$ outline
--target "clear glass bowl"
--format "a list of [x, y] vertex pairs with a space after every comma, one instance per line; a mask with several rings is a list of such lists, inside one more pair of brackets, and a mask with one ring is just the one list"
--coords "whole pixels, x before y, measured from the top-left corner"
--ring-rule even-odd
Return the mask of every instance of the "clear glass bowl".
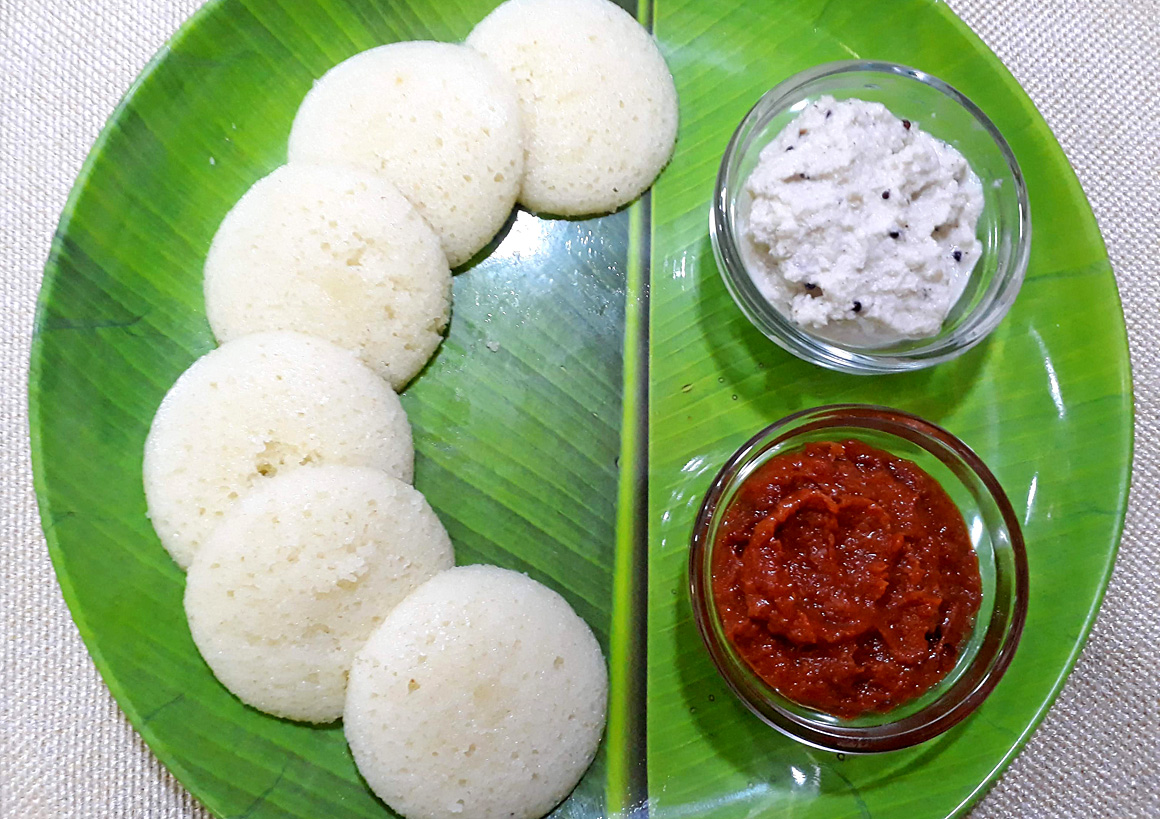
[[[888, 373], [924, 368], [958, 356], [985, 338], [1004, 317], [1018, 294], [1027, 265], [1031, 233], [1029, 204], [1024, 180], [1014, 155], [999, 131], [977, 106], [945, 82], [913, 68], [884, 62], [848, 61], [817, 66], [792, 77], [767, 91], [741, 122], [728, 145], [720, 167], [710, 214], [710, 233], [718, 267], [726, 286], [742, 311], [761, 332], [795, 356], [831, 369], [858, 374]], [[763, 296], [746, 270], [743, 230], [748, 218], [748, 198], [743, 188], [763, 149], [809, 103], [827, 94], [838, 100], [854, 98], [882, 103], [897, 117], [911, 120], [924, 130], [959, 150], [983, 183], [984, 207], [976, 232], [984, 249], [962, 293], [936, 336], [884, 346], [863, 347], [823, 338], [797, 325]]]
[[[695, 620], [712, 660], [732, 690], [753, 713], [784, 734], [812, 746], [837, 752], [862, 753], [896, 750], [930, 740], [964, 719], [989, 695], [1009, 665], [1022, 632], [1028, 606], [1028, 570], [1020, 525], [999, 483], [978, 456], [952, 434], [914, 415], [883, 407], [850, 404], [826, 406], [793, 414], [767, 427], [740, 448], [721, 469], [707, 493], [693, 529], [689, 568], [691, 599]], [[971, 635], [951, 672], [921, 697], [884, 713], [845, 720], [795, 703], [762, 681], [735, 651], [724, 631], [712, 592], [711, 565], [719, 528], [741, 484], [771, 457], [817, 441], [838, 441], [855, 439], [914, 462], [937, 480], [962, 512], [979, 563], [983, 596]]]

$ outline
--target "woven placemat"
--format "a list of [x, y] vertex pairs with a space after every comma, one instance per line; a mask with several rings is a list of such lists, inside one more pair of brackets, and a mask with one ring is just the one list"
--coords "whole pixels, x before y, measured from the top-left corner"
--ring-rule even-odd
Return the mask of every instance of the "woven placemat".
[[[151, 55], [197, 6], [199, 0], [0, 0], [0, 339], [0, 668], [4, 678], [0, 694], [0, 814], [6, 817], [208, 819], [209, 815], [157, 762], [125, 720], [96, 673], [64, 605], [47, 556], [32, 490], [27, 427], [27, 364], [35, 300], [52, 233], [80, 164], [117, 100]], [[1119, 561], [1094, 633], [1060, 699], [1021, 756], [972, 814], [975, 819], [1059, 817], [1133, 819], [1160, 816], [1160, 538], [1160, 506], [1156, 502], [1160, 471], [1160, 265], [1155, 261], [1160, 250], [1160, 4], [1152, 0], [955, 0], [951, 5], [1004, 60], [1043, 112], [1079, 174], [1104, 234], [1123, 296], [1135, 368], [1137, 437], [1133, 493]]]

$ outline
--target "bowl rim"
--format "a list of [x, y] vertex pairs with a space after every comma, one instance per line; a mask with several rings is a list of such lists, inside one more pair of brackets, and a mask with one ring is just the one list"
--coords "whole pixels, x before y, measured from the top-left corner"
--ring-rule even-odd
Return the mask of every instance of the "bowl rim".
[[[912, 413], [880, 405], [843, 403], [817, 406], [795, 412], [769, 424], [746, 441], [724, 463], [707, 490], [693, 525], [689, 551], [688, 586], [695, 623], [714, 667], [738, 699], [760, 719], [787, 736], [812, 747], [840, 753], [863, 754], [898, 750], [922, 743], [945, 732], [972, 714], [994, 689], [1010, 665], [1024, 629], [1029, 601], [1029, 573], [1022, 529], [1007, 496], [995, 476], [977, 454], [949, 431]], [[828, 427], [861, 427], [891, 434], [918, 444], [920, 439], [932, 439], [953, 452], [979, 478], [996, 505], [1008, 532], [1014, 567], [1013, 606], [1010, 623], [989, 667], [967, 692], [947, 703], [948, 698], [966, 675], [934, 702], [900, 720], [871, 726], [855, 726], [821, 722], [793, 713], [770, 699], [760, 706], [752, 700], [729, 671], [728, 649], [714, 632], [715, 606], [712, 600], [711, 577], [704, 569], [705, 559], [714, 546], [708, 536], [726, 490], [737, 474], [738, 468], [766, 444], [776, 442], [777, 433], [792, 430], [795, 434]], [[809, 416], [816, 416], [815, 424], [798, 428], [799, 422]], [[967, 667], [967, 673], [982, 655], [981, 650]], [[898, 435], [897, 430], [907, 431], [911, 435]]]
[[[709, 233], [718, 271], [730, 295], [747, 319], [764, 335], [799, 358], [836, 371], [862, 375], [909, 371], [928, 367], [961, 355], [984, 340], [1004, 318], [1022, 286], [1029, 260], [1032, 232], [1030, 204], [1025, 178], [1012, 149], [1000, 131], [978, 105], [944, 80], [921, 70], [893, 62], [856, 59], [814, 65], [783, 80], [764, 93], [738, 123], [723, 154], [715, 180], [714, 192], [709, 211]], [[1013, 183], [1018, 213], [1012, 233], [1011, 260], [990, 297], [970, 312], [962, 337], [947, 337], [926, 345], [919, 338], [918, 345], [896, 352], [847, 345], [810, 333], [790, 320], [760, 294], [750, 276], [733, 223], [728, 180], [731, 164], [743, 147], [749, 149], [748, 138], [757, 122], [778, 103], [787, 103], [803, 87], [820, 79], [843, 74], [886, 74], [918, 82], [943, 94], [968, 112], [993, 141], [1004, 160]]]

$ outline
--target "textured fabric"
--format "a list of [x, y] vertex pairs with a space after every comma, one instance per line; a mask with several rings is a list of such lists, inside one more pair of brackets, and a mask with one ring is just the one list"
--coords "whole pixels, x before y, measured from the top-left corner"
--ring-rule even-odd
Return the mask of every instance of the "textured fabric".
[[[155, 760], [119, 712], [89, 659], [54, 579], [37, 518], [28, 458], [26, 374], [35, 298], [53, 230], [79, 166], [101, 126], [132, 79], [199, 0], [0, 0], [0, 400], [0, 667], [4, 682], [0, 692], [0, 815], [11, 817], [97, 819], [206, 817], [210, 816]], [[1160, 334], [1160, 134], [1155, 125], [1160, 119], [1160, 4], [1155, 0], [953, 0], [952, 6], [997, 51], [1044, 113], [1078, 172], [1103, 231], [1123, 294], [1135, 368], [1137, 435], [1134, 487], [1119, 562], [1092, 638], [1057, 704], [1021, 756], [971, 815], [977, 819], [1060, 817], [1133, 819], [1160, 815], [1160, 540], [1160, 507], [1155, 500], [1160, 478]]]

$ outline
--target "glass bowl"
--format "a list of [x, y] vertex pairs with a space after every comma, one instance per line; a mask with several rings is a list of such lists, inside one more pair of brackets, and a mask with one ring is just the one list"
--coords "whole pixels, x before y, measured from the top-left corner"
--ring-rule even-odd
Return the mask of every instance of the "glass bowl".
[[[850, 61], [819, 65], [792, 77], [765, 93], [738, 126], [722, 158], [710, 215], [710, 233], [717, 264], [726, 286], [743, 313], [767, 337], [800, 358], [831, 369], [858, 374], [889, 373], [923, 368], [954, 358], [980, 342], [997, 326], [1016, 298], [1026, 271], [1031, 235], [1029, 203], [1022, 173], [1008, 144], [989, 118], [971, 101], [943, 81], [913, 68], [884, 62]], [[758, 161], [760, 152], [809, 103], [826, 94], [840, 100], [854, 98], [882, 103], [897, 117], [910, 120], [935, 137], [955, 147], [965, 157], [983, 185], [984, 205], [977, 229], [983, 252], [937, 336], [871, 348], [824, 338], [796, 324], [763, 296], [746, 270], [747, 244], [742, 231], [748, 220], [749, 198], [744, 185]]]
[[[1028, 606], [1028, 570], [1020, 525], [998, 481], [976, 454], [950, 433], [909, 413], [883, 407], [850, 404], [826, 406], [793, 414], [765, 428], [740, 448], [722, 467], [707, 493], [695, 523], [691, 543], [689, 571], [692, 607], [697, 626], [714, 664], [734, 693], [758, 717], [783, 733], [808, 745], [836, 752], [863, 753], [897, 750], [929, 740], [963, 720], [989, 695], [1009, 665], [1022, 632]], [[952, 671], [922, 696], [886, 712], [844, 719], [793, 702], [761, 680], [735, 651], [724, 631], [712, 591], [711, 566], [718, 530], [741, 484], [771, 457], [817, 441], [838, 441], [855, 439], [914, 462], [935, 478], [962, 512], [980, 568], [983, 595], [975, 623]]]

